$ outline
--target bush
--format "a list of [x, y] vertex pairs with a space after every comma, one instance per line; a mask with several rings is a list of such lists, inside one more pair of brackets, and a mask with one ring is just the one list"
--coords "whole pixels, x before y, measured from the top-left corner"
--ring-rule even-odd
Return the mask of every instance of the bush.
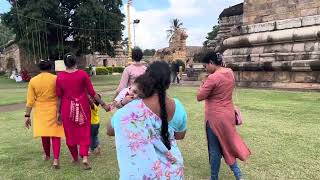
[[97, 67], [96, 70], [96, 74], [99, 75], [108, 75], [110, 73], [108, 69], [105, 67]]
[[176, 63], [177, 65], [178, 63], [179, 67], [182, 66], [182, 70], [184, 73], [185, 69], [185, 64], [182, 60], [178, 59], [177, 58]]
[[5, 71], [0, 71], [0, 76], [3, 76], [7, 73]]
[[109, 72], [112, 73], [113, 73], [113, 67], [106, 67]]
[[124, 71], [124, 67], [114, 67], [113, 70], [114, 73], [122, 73]]
[[[124, 67], [97, 67], [96, 70], [97, 75], [106, 75], [114, 73], [112, 72], [117, 73], [122, 73], [124, 71]], [[88, 66], [87, 68], [86, 66], [85, 70], [90, 76], [90, 71]]]
[[90, 74], [90, 72], [89, 67], [86, 67], [85, 70], [86, 71], [89, 76]]

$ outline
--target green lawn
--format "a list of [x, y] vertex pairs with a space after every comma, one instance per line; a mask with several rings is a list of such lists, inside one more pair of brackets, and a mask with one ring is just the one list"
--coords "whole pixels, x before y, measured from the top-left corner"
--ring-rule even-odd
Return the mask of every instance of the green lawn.
[[[240, 106], [245, 118], [245, 124], [238, 129], [252, 151], [252, 156], [246, 164], [240, 163], [246, 179], [255, 180], [263, 180], [312, 179], [316, 180], [320, 179], [319, 169], [320, 139], [320, 117], [319, 113], [320, 101], [320, 93], [306, 92], [294, 92], [267, 90], [237, 89], [236, 104]], [[28, 130], [23, 127], [23, 110], [12, 112], [2, 113], [0, 117], [0, 179], [48, 179], [53, 180], [68, 179], [117, 179], [118, 170], [115, 152], [114, 138], [105, 136], [105, 125], [112, 114], [101, 112], [102, 124], [100, 131], [100, 135], [103, 151], [100, 157], [90, 156], [93, 167], [93, 171], [83, 172], [80, 167], [70, 165], [70, 156], [65, 145], [62, 146], [61, 161], [61, 170], [57, 171], [52, 170], [50, 162], [42, 162], [41, 157], [41, 148], [40, 139], [32, 139], [32, 130]], [[179, 144], [184, 157], [186, 169], [186, 179], [196, 180], [209, 178], [209, 169], [203, 119], [203, 104], [196, 102], [195, 97], [197, 88], [191, 87], [173, 87], [169, 90], [171, 96], [179, 98], [185, 106], [189, 116], [187, 137]], [[110, 100], [118, 81], [119, 77], [99, 76], [93, 79], [96, 88], [106, 100]], [[234, 179], [227, 165], [222, 162], [221, 179], [226, 180]], [[18, 88], [14, 87], [13, 89], [23, 91], [22, 87]], [[1, 90], [4, 85], [0, 79]], [[4, 104], [1, 98], [0, 103]]]

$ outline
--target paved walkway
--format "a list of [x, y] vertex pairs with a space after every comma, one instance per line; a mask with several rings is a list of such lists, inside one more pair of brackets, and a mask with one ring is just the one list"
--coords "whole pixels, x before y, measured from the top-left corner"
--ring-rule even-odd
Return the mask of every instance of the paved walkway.
[[2, 112], [6, 112], [20, 110], [25, 108], [26, 104], [24, 103], [16, 103], [18, 104], [4, 105], [0, 106], [0, 113]]

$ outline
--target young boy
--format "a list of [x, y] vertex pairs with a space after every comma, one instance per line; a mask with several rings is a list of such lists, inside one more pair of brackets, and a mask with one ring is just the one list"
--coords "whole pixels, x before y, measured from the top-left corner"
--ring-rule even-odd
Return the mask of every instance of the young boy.
[[[91, 109], [91, 137], [90, 152], [98, 155], [101, 153], [101, 149], [99, 143], [99, 139], [98, 137], [100, 124], [99, 109], [99, 103], [93, 99], [93, 98], [89, 96], [89, 101]], [[101, 95], [99, 94], [98, 95], [101, 99]]]
[[[114, 100], [113, 105], [114, 106], [118, 108], [121, 108], [133, 100], [136, 99], [140, 98], [144, 96], [139, 88], [139, 84], [136, 82], [133, 83], [131, 87], [123, 89]], [[166, 156], [171, 162], [173, 164], [177, 161], [176, 159], [168, 149], [159, 138], [155, 137], [153, 137], [153, 139], [152, 143], [156, 149], [162, 153], [164, 153]]]

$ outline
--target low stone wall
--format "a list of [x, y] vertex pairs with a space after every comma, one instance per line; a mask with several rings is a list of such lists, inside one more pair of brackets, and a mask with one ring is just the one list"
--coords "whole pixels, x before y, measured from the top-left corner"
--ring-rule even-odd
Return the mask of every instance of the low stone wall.
[[268, 88], [291, 89], [299, 89], [320, 90], [320, 71], [306, 72], [279, 71], [234, 71], [235, 74], [237, 85], [241, 87], [255, 87]]

